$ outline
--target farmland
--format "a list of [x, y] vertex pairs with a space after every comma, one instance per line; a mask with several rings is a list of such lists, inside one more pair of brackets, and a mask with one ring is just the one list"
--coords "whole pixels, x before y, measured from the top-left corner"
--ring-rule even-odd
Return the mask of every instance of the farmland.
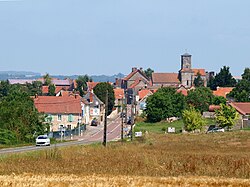
[[[250, 131], [239, 131], [214, 134], [168, 134], [150, 133], [144, 137], [131, 142], [115, 142], [111, 143], [105, 148], [98, 144], [86, 146], [76, 146], [58, 149], [55, 145], [49, 150], [35, 152], [31, 152], [15, 155], [0, 156], [0, 183], [1, 185], [16, 181], [15, 185], [21, 181], [34, 184], [38, 181], [44, 181], [46, 185], [51, 184], [52, 187], [55, 181], [62, 186], [81, 186], [83, 183], [90, 186], [94, 184], [98, 184], [120, 186], [128, 184], [132, 186], [142, 186], [146, 184], [163, 185], [188, 185], [195, 186], [202, 185], [211, 186], [222, 185], [226, 186], [230, 184], [237, 186], [249, 186], [250, 168]], [[75, 179], [73, 183], [71, 178]]]

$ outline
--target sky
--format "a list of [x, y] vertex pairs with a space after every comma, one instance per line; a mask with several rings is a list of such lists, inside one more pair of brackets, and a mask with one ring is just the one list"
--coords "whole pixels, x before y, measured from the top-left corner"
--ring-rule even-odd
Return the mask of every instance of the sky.
[[229, 66], [232, 74], [236, 76], [241, 75], [246, 67], [250, 67], [250, 0], [135, 0], [0, 0], [0, 71], [30, 71], [55, 75], [73, 75], [77, 74], [100, 75], [111, 75], [119, 73], [127, 74], [131, 72], [132, 67], [150, 68], [157, 72], [178, 72], [180, 68], [180, 56], [186, 52], [192, 54], [192, 68], [203, 68], [207, 71], [213, 71], [218, 72], [224, 65]]

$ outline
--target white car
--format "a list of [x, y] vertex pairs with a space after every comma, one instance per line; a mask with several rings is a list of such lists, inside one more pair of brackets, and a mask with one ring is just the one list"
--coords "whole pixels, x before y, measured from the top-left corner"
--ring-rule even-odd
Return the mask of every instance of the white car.
[[207, 133], [220, 132], [225, 132], [225, 129], [224, 128], [216, 127], [208, 131], [207, 132]]
[[39, 135], [36, 139], [36, 146], [50, 146], [50, 137], [49, 139], [47, 135]]

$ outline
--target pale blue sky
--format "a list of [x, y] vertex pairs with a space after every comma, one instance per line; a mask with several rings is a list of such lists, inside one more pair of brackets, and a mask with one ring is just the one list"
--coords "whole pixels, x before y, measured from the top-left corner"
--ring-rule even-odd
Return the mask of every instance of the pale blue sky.
[[73, 74], [105, 74], [109, 75], [121, 72], [127, 75], [133, 66], [146, 68], [150, 67], [157, 72], [177, 72], [180, 68], [180, 55], [185, 53], [185, 48], [192, 56], [193, 68], [204, 68], [208, 71], [213, 70], [217, 72], [224, 65], [230, 66], [233, 75], [241, 75], [245, 67], [250, 67], [250, 0], [244, 0], [115, 0], [20, 0], [8, 2], [0, 0], [0, 71], [9, 70], [23, 70], [43, 73], [72, 75]]

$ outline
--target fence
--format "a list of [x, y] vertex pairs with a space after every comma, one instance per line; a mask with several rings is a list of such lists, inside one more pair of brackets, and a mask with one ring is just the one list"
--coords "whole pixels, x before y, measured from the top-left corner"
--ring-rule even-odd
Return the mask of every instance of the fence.
[[49, 137], [52, 137], [58, 139], [62, 137], [66, 138], [70, 138], [72, 136], [78, 136], [82, 134], [86, 129], [86, 125], [82, 125], [79, 130], [79, 127], [78, 127], [74, 129], [66, 130], [68, 129], [63, 129], [60, 131], [54, 131], [49, 133]]

